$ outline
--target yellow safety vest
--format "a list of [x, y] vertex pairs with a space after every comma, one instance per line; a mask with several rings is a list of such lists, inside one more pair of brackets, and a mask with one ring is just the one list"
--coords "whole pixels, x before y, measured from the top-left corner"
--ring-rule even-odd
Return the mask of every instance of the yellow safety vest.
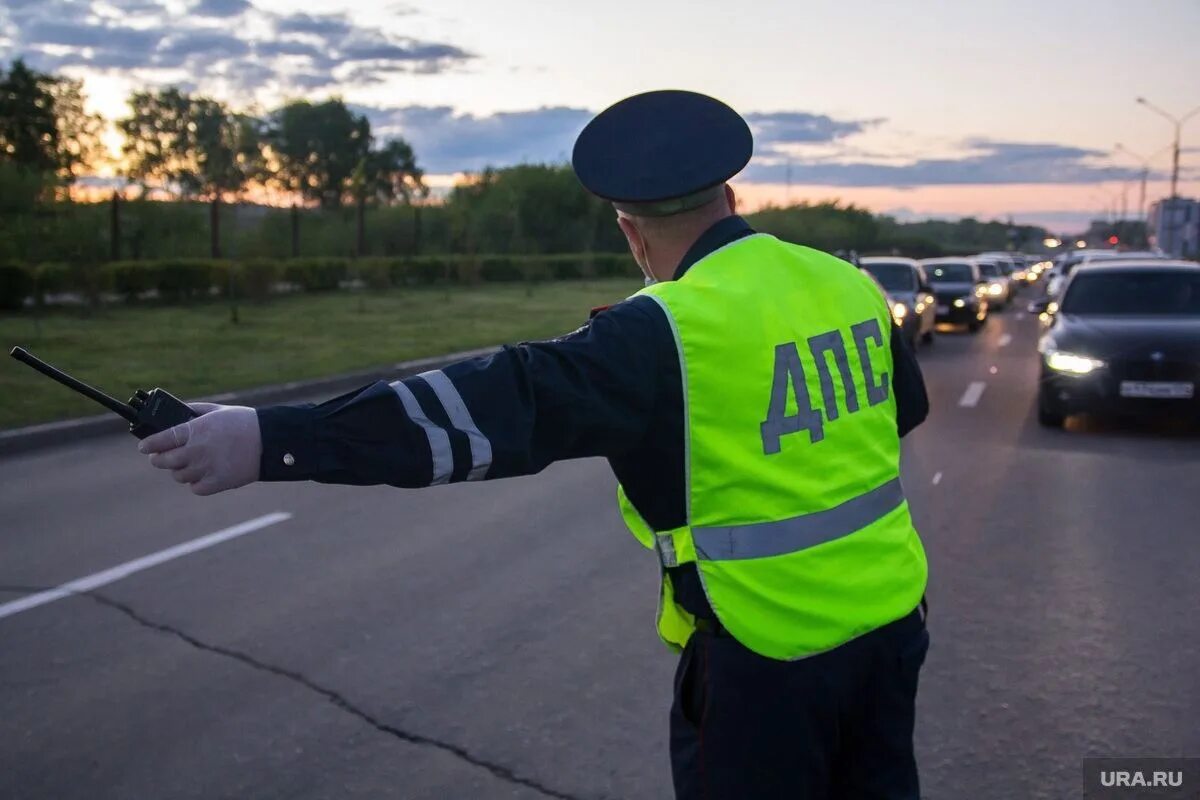
[[[643, 545], [657, 550], [664, 568], [696, 562], [707, 598], [722, 625], [745, 646], [767, 657], [788, 661], [824, 652], [908, 614], [917, 606], [925, 590], [928, 565], [900, 484], [896, 405], [891, 390], [890, 314], [886, 301], [872, 281], [849, 264], [824, 253], [756, 233], [729, 244], [694, 264], [680, 280], [652, 285], [639, 293], [659, 302], [672, 326], [679, 355], [684, 405], [687, 524], [670, 531], [652, 531], [618, 486], [618, 497], [626, 524]], [[681, 648], [694, 631], [694, 618], [675, 603], [671, 583], [664, 570], [658, 618], [659, 634], [670, 647]]]

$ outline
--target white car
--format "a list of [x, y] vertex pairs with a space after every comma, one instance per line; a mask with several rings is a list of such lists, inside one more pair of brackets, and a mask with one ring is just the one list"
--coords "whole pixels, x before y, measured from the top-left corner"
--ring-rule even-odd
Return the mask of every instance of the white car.
[[1012, 300], [1014, 293], [1013, 281], [1004, 270], [1000, 259], [983, 256], [977, 256], [973, 258], [979, 266], [981, 275], [986, 284], [984, 290], [991, 306], [998, 309], [1007, 306]]

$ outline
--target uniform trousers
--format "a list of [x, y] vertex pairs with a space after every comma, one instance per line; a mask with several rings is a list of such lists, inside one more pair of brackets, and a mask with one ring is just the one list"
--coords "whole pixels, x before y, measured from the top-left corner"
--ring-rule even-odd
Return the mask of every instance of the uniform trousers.
[[919, 673], [930, 642], [921, 608], [907, 616], [830, 651], [795, 661], [779, 661], [755, 654], [723, 631], [696, 632], [685, 647], [676, 671], [674, 699], [670, 718], [672, 771], [677, 800], [904, 800], [920, 798], [913, 744], [914, 710]]

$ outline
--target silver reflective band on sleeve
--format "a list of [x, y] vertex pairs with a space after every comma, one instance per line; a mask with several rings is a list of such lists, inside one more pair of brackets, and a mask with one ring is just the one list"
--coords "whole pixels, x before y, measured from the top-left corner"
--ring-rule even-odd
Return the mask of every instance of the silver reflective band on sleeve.
[[662, 566], [669, 568], [678, 566], [678, 560], [673, 539], [670, 534], [662, 534], [656, 533], [655, 536], [658, 552]]
[[478, 429], [463, 399], [448, 377], [440, 369], [422, 373], [417, 376], [428, 384], [441, 402], [452, 425], [468, 437], [472, 461], [472, 466], [466, 480], [480, 480], [485, 478], [492, 461], [492, 449], [489, 439]]
[[427, 418], [414, 394], [402, 381], [395, 381], [389, 384], [399, 397], [410, 419], [424, 430], [430, 447], [432, 462], [432, 475], [430, 485], [440, 485], [448, 482], [453, 471], [453, 456], [448, 435], [445, 431]]
[[895, 478], [870, 491], [849, 500], [831, 509], [772, 522], [757, 523], [743, 526], [692, 528], [692, 535], [698, 559], [712, 561], [758, 558], [789, 554], [853, 534], [899, 507], [905, 500], [900, 479]]

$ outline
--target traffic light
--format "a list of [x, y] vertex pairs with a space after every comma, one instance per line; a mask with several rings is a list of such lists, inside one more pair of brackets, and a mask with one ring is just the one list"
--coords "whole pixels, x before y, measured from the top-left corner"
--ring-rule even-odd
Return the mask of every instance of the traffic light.
[[1119, 237], [1116, 235], [1111, 235], [1108, 239], [1108, 244], [1116, 246], [1119, 242]]

